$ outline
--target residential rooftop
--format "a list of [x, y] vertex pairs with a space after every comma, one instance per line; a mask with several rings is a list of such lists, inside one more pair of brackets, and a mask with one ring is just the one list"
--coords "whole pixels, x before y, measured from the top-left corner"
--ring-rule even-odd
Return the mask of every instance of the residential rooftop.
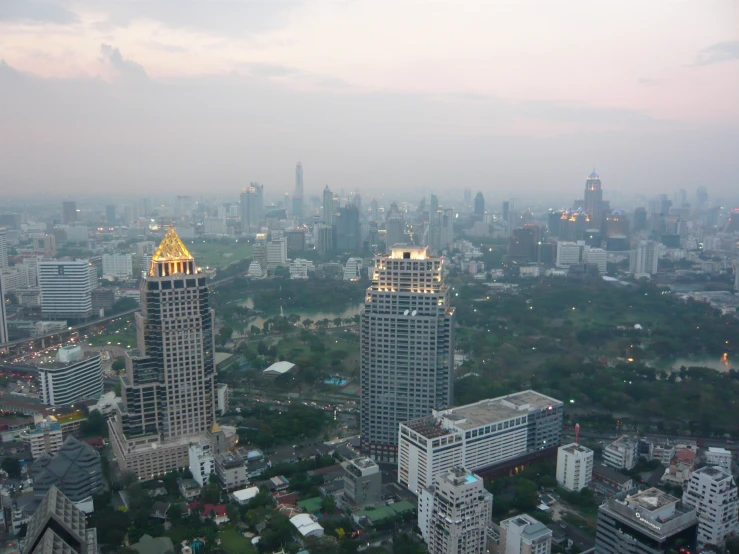
[[567, 452], [571, 454], [575, 454], [580, 453], [584, 454], [592, 452], [592, 450], [576, 443], [573, 443], [568, 445], [561, 447], [562, 450]]
[[637, 506], [647, 511], [652, 512], [659, 510], [671, 504], [676, 504], [679, 499], [657, 488], [651, 488], [629, 496], [626, 499], [628, 504]]

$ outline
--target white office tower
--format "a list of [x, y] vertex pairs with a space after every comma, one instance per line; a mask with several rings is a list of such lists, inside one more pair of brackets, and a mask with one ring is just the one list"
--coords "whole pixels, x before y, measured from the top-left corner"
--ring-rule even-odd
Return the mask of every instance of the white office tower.
[[404, 422], [399, 425], [398, 482], [416, 494], [421, 488], [428, 487], [436, 476], [456, 467], [464, 467], [474, 472], [482, 472], [496, 467], [518, 465], [516, 461], [525, 456], [530, 460], [553, 451], [560, 444], [563, 415], [563, 402], [530, 390], [441, 411], [434, 410], [430, 416]]
[[713, 545], [723, 548], [727, 536], [739, 532], [739, 499], [737, 491], [737, 486], [730, 471], [720, 467], [713, 467], [707, 466], [694, 471], [682, 498], [684, 504], [695, 507], [698, 514], [698, 546]]
[[129, 253], [116, 253], [114, 254], [103, 254], [102, 258], [103, 278], [124, 280], [132, 278], [133, 272], [132, 255]]
[[556, 258], [556, 266], [559, 268], [567, 268], [571, 265], [580, 263], [581, 247], [576, 243], [573, 242], [557, 241]]
[[484, 487], [482, 478], [461, 468], [454, 468], [437, 477], [433, 485], [421, 491], [418, 501], [418, 525], [427, 544], [429, 554], [484, 554], [486, 546], [486, 529], [491, 520], [493, 497]]
[[287, 240], [283, 237], [270, 239], [267, 243], [266, 248], [267, 268], [269, 272], [274, 272], [275, 269], [280, 266], [285, 267], [287, 266]]
[[0, 226], [0, 270], [4, 269], [8, 267], [8, 258], [7, 237], [7, 233], [6, 228]]
[[57, 351], [55, 359], [45, 360], [38, 365], [42, 401], [45, 405], [54, 407], [71, 405], [80, 400], [100, 399], [103, 392], [103, 377], [101, 355], [97, 353], [85, 354], [80, 346], [67, 346], [61, 348]]
[[655, 275], [658, 271], [658, 264], [661, 250], [661, 246], [657, 241], [640, 241], [630, 253], [630, 257], [629, 272], [635, 276], [642, 276]]
[[384, 462], [397, 462], [398, 426], [401, 422], [430, 415], [433, 409], [442, 409], [451, 405], [453, 393], [454, 311], [450, 304], [450, 291], [443, 281], [443, 258], [431, 256], [425, 247], [398, 245], [389, 255], [376, 255], [371, 286], [367, 289], [360, 327], [360, 376], [361, 388], [360, 429], [362, 454]]
[[582, 446], [576, 443], [571, 444], [559, 447], [557, 455], [556, 478], [558, 484], [563, 488], [570, 491], [578, 492], [587, 487], [592, 479], [594, 452], [590, 449]]
[[349, 258], [346, 263], [344, 272], [343, 276], [343, 280], [348, 281], [358, 281], [360, 278], [363, 264], [363, 260], [360, 258]]
[[594, 265], [598, 267], [599, 274], [603, 275], [606, 273], [607, 265], [607, 253], [605, 250], [598, 248], [589, 248], [585, 253], [584, 258], [584, 262], [590, 265]]
[[547, 526], [527, 514], [522, 514], [500, 522], [499, 554], [550, 554], [553, 533]]
[[8, 342], [7, 318], [6, 314], [5, 299], [5, 292], [3, 280], [0, 273], [0, 345]]
[[122, 470], [137, 474], [142, 480], [188, 464], [188, 444], [209, 432], [215, 421], [216, 400], [214, 379], [215, 373], [213, 331], [214, 314], [209, 305], [209, 292], [205, 277], [174, 230], [170, 227], [152, 258], [151, 266], [141, 285], [141, 310], [136, 316], [138, 350], [126, 356], [126, 373], [122, 380], [122, 404], [118, 404], [115, 418], [109, 421], [111, 441], [116, 458]]
[[39, 286], [42, 292], [42, 314], [44, 318], [55, 319], [80, 319], [90, 317], [92, 313], [92, 307], [91, 292], [94, 287], [89, 261], [85, 259], [45, 259], [38, 262], [38, 268]]

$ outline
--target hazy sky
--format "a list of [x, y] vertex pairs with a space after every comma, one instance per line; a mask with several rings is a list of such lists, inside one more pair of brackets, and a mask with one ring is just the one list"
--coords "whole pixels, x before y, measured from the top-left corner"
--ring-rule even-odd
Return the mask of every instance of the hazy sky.
[[494, 197], [579, 192], [593, 165], [600, 173], [606, 188], [628, 192], [660, 193], [706, 185], [713, 196], [737, 194], [739, 169], [739, 0], [539, 0], [453, 0], [242, 1], [146, 0], [0, 0], [0, 189], [3, 194], [79, 194], [95, 192], [235, 193], [251, 180], [264, 181], [267, 191], [291, 191], [296, 160], [304, 164], [306, 192], [315, 194], [326, 184], [335, 189], [390, 192], [404, 189], [450, 191], [468, 186]]

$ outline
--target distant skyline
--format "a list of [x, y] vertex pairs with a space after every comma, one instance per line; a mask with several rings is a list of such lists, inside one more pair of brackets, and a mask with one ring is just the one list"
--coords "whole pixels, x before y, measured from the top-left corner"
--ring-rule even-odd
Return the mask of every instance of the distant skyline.
[[326, 184], [333, 190], [360, 190], [366, 195], [433, 189], [443, 196], [465, 187], [498, 197], [535, 195], [580, 196], [588, 173], [596, 166], [606, 192], [657, 194], [706, 186], [713, 198], [739, 196], [739, 1], [663, 0], [657, 2], [572, 0], [547, 2], [457, 1], [240, 1], [151, 0], [144, 2], [6, 0], [0, 3], [0, 189], [5, 196], [111, 194], [234, 194], [251, 181], [264, 183], [269, 196], [294, 190], [296, 161], [304, 163], [305, 196], [319, 195]]

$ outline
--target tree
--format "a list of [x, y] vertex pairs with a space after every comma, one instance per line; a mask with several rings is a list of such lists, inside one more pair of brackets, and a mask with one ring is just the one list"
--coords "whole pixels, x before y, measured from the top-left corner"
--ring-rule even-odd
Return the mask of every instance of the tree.
[[217, 478], [214, 474], [211, 474], [207, 484], [202, 488], [200, 497], [204, 504], [220, 504], [221, 496], [221, 488]]
[[8, 473], [9, 477], [14, 478], [20, 478], [21, 474], [21, 467], [20, 462], [17, 458], [13, 457], [5, 457], [0, 465], [3, 470]]
[[341, 317], [337, 317], [333, 319], [333, 323], [334, 327], [340, 327], [343, 321]]
[[311, 327], [313, 325], [313, 321], [310, 319], [307, 318], [302, 321], [302, 325], [307, 329]]
[[321, 503], [321, 508], [324, 513], [328, 514], [332, 514], [336, 509], [336, 505], [335, 498], [330, 494], [323, 497]]
[[112, 369], [117, 372], [118, 372], [125, 369], [125, 357], [121, 356], [119, 356], [113, 361], [112, 365]]
[[92, 410], [88, 415], [86, 420], [80, 424], [80, 432], [82, 436], [90, 437], [91, 436], [107, 436], [108, 430], [107, 421], [105, 417], [101, 414], [99, 410]]
[[241, 519], [241, 514], [237, 505], [233, 504], [227, 504], [227, 514], [231, 524], [236, 525]]
[[215, 341], [218, 346], [223, 346], [230, 340], [232, 335], [234, 331], [232, 327], [228, 325], [224, 325], [219, 331], [216, 337]]

